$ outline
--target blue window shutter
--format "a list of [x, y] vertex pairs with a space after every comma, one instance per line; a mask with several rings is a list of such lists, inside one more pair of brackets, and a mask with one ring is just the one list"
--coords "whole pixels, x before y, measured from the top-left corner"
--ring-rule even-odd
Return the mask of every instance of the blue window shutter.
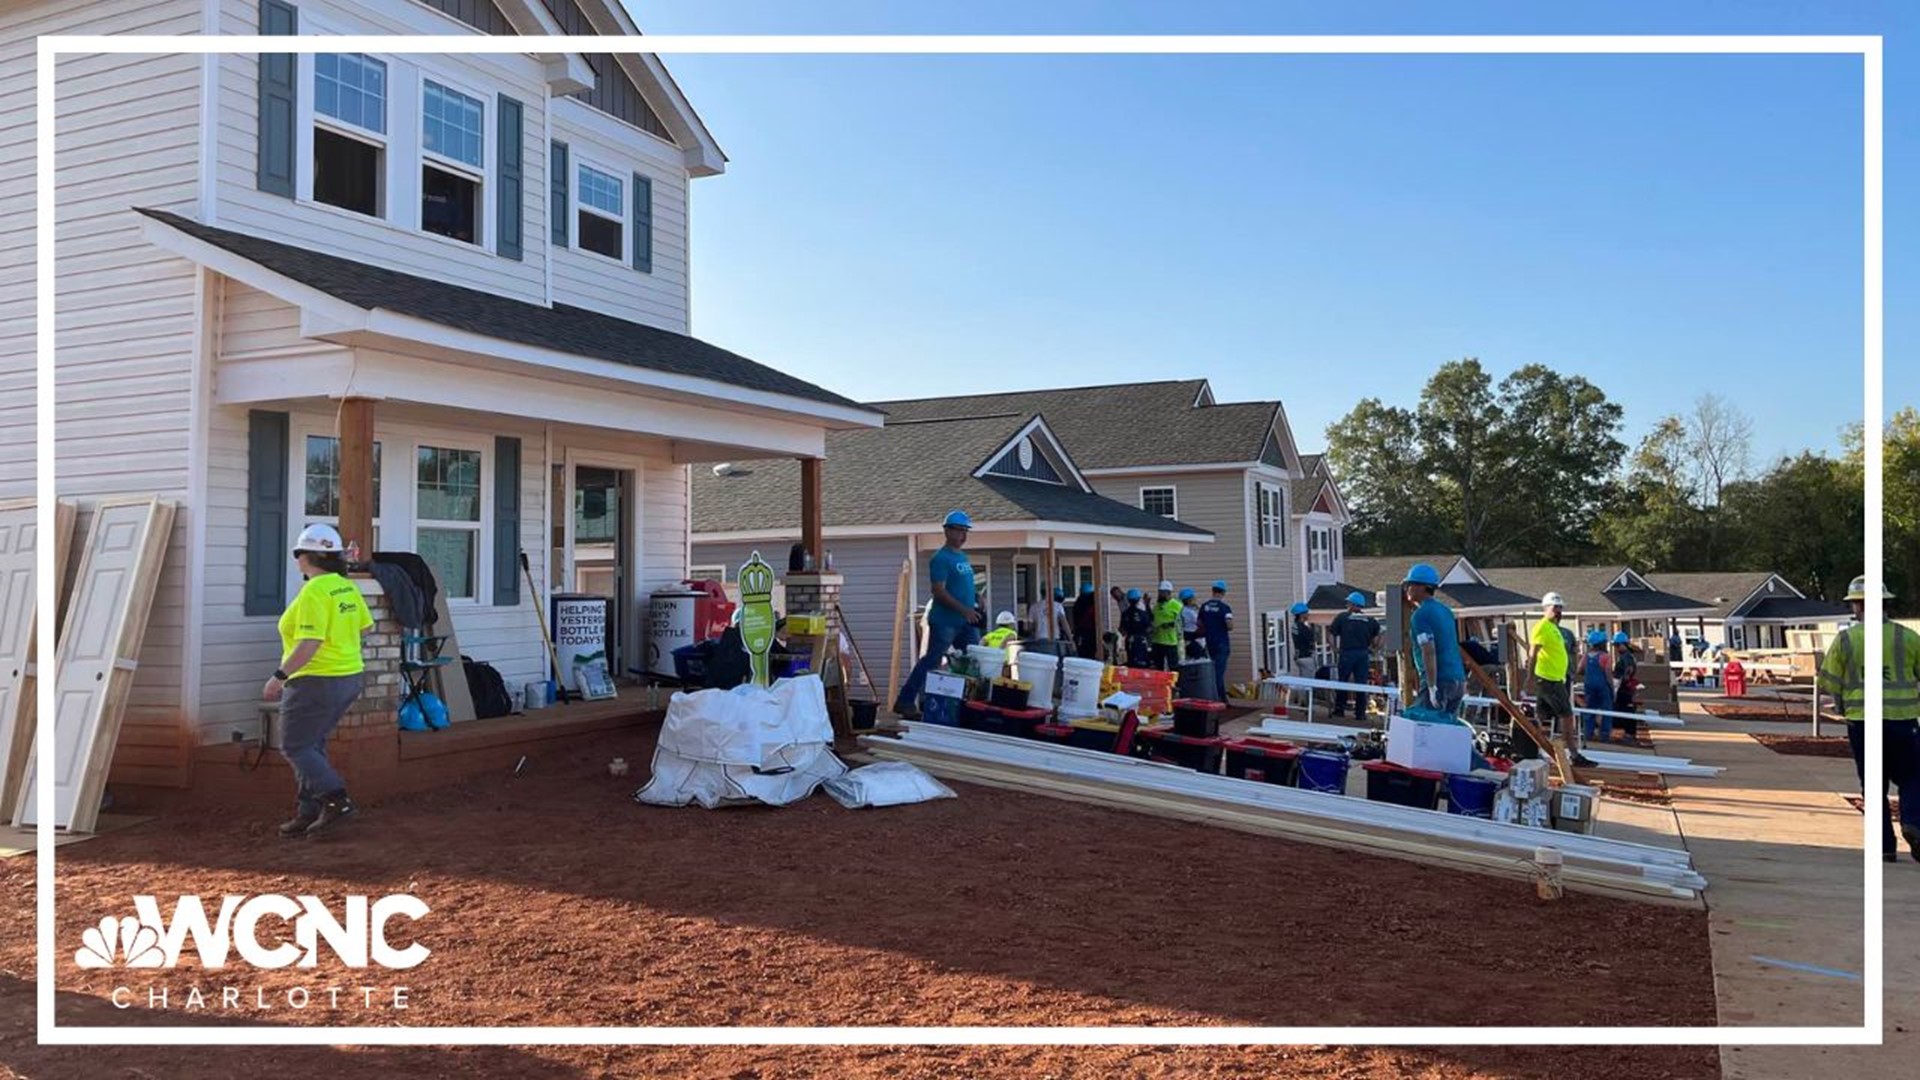
[[646, 273], [652, 273], [652, 192], [650, 179], [637, 173], [632, 176], [633, 185], [632, 228], [632, 263], [635, 268]]
[[248, 463], [247, 546], [244, 603], [245, 615], [279, 615], [284, 607], [288, 538], [289, 416], [286, 412], [254, 411], [249, 412]]
[[569, 149], [565, 142], [553, 141], [550, 151], [550, 214], [553, 244], [563, 247], [568, 244], [569, 230]]
[[497, 203], [497, 251], [501, 256], [515, 260], [522, 259], [522, 231], [524, 196], [523, 174], [522, 103], [510, 97], [499, 95], [498, 122], [500, 190]]
[[[295, 152], [296, 55], [290, 54], [260, 54], [258, 82], [257, 186], [259, 190], [290, 198], [294, 196]], [[297, 9], [283, 0], [261, 0], [259, 18], [261, 35], [293, 35], [298, 33]]]
[[519, 564], [520, 538], [520, 515], [521, 439], [497, 435], [495, 442], [494, 495], [494, 542], [493, 605], [510, 607], [518, 605], [521, 570]]

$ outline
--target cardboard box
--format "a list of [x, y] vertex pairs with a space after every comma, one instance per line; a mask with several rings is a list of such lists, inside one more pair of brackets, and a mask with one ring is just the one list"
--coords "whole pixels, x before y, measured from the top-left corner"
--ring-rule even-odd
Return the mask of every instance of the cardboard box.
[[786, 621], [788, 631], [790, 635], [805, 636], [817, 636], [826, 633], [827, 625], [827, 618], [825, 614], [811, 613], [809, 614], [789, 614]]
[[1545, 760], [1533, 759], [1515, 764], [1508, 776], [1509, 787], [1516, 799], [1525, 799], [1538, 796], [1547, 790], [1549, 765]]
[[1566, 784], [1555, 790], [1551, 796], [1553, 827], [1558, 830], [1579, 833], [1592, 833], [1598, 793], [1596, 788], [1584, 785]]
[[1385, 758], [1390, 763], [1409, 768], [1431, 770], [1446, 773], [1464, 773], [1471, 770], [1474, 738], [1472, 729], [1462, 724], [1424, 722], [1396, 714], [1389, 721]]
[[1553, 810], [1552, 801], [1549, 796], [1541, 795], [1520, 801], [1518, 819], [1520, 824], [1531, 827], [1545, 829], [1553, 827]]

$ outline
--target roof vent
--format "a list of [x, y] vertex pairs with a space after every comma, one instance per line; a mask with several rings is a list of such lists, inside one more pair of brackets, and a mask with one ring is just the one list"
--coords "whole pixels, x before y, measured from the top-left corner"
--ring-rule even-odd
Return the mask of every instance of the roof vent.
[[712, 474], [716, 477], [723, 477], [732, 475], [734, 468], [733, 462], [721, 462], [712, 466]]

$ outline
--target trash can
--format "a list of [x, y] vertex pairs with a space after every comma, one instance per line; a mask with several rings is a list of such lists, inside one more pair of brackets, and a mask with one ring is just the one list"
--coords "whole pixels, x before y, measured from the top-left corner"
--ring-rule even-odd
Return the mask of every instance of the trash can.
[[1746, 695], [1747, 689], [1744, 668], [1737, 660], [1730, 660], [1725, 663], [1723, 670], [1724, 692], [1726, 697], [1741, 697]]

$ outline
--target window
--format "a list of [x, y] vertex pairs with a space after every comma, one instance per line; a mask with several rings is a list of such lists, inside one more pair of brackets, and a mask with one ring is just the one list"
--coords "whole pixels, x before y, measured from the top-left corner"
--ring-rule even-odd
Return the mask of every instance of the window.
[[625, 184], [620, 178], [583, 164], [577, 168], [576, 219], [577, 247], [617, 260], [624, 260], [625, 226]]
[[[339, 440], [334, 436], [307, 435], [301, 476], [303, 493], [302, 512], [299, 520], [293, 523], [296, 530], [310, 524], [322, 522], [338, 525], [339, 513]], [[368, 552], [378, 549], [380, 533], [381, 481], [381, 445], [377, 440], [373, 445], [372, 497], [374, 532]]]
[[386, 107], [386, 66], [383, 61], [360, 54], [317, 54], [314, 58], [313, 200], [377, 218], [384, 215]]
[[1332, 543], [1332, 533], [1330, 529], [1314, 527], [1308, 530], [1309, 546], [1309, 572], [1330, 572], [1333, 568]]
[[421, 227], [427, 232], [478, 245], [483, 205], [481, 190], [485, 167], [484, 103], [477, 99], [428, 80], [423, 87], [423, 143]]
[[1144, 487], [1139, 490], [1140, 508], [1146, 512], [1167, 518], [1177, 517], [1176, 495], [1174, 487]]
[[1259, 482], [1256, 486], [1256, 508], [1259, 532], [1259, 547], [1285, 547], [1284, 519], [1285, 515], [1283, 496], [1278, 486]]
[[450, 600], [478, 598], [482, 529], [482, 456], [479, 450], [446, 448], [422, 445], [416, 449], [416, 552], [432, 566]]

